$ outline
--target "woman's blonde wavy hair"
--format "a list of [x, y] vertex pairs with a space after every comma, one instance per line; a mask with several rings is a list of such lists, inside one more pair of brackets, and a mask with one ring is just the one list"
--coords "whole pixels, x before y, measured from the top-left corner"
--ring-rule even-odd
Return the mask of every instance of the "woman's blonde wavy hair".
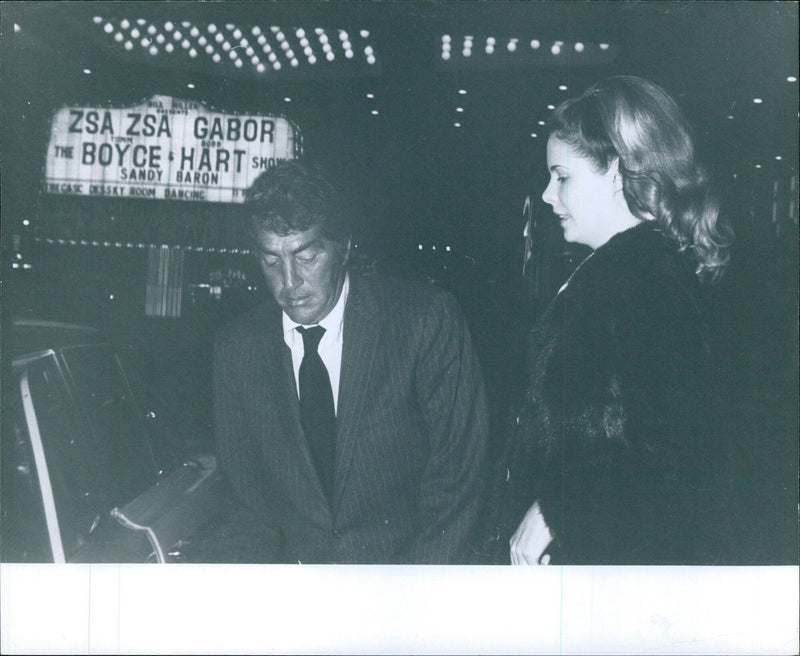
[[697, 274], [701, 280], [711, 281], [719, 278], [728, 262], [733, 233], [729, 225], [720, 218], [718, 201], [712, 192], [707, 174], [695, 159], [695, 148], [690, 128], [674, 100], [660, 87], [646, 80], [631, 76], [615, 76], [594, 84], [578, 97], [566, 101], [554, 110], [550, 132], [590, 160], [598, 172], [606, 172], [614, 160], [618, 159], [625, 199], [632, 213], [642, 220], [655, 220], [661, 230], [694, 256]]

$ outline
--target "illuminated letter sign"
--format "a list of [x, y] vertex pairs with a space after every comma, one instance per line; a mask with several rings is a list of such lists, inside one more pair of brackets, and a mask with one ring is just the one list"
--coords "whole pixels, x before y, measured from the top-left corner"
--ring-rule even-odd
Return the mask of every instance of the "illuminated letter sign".
[[210, 111], [200, 103], [156, 95], [141, 105], [122, 109], [67, 107], [58, 111], [53, 120], [47, 154], [44, 191], [48, 193], [141, 198], [236, 202], [243, 201], [243, 193], [260, 173], [281, 161], [293, 159], [301, 154], [302, 139], [295, 125], [284, 117], [228, 114]]

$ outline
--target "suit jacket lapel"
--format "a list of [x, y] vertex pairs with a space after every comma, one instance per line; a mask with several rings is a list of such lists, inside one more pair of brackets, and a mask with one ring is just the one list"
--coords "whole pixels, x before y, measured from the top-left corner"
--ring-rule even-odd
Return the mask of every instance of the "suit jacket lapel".
[[305, 475], [314, 489], [314, 494], [324, 499], [325, 495], [300, 421], [299, 404], [293, 370], [291, 351], [284, 341], [282, 325], [279, 311], [276, 320], [273, 314], [266, 323], [268, 334], [263, 343], [268, 351], [267, 357], [268, 365], [264, 368], [268, 393], [266, 403], [271, 409], [266, 421], [270, 424], [265, 426], [265, 432], [277, 436], [265, 441], [266, 457], [270, 457], [269, 446], [273, 439], [287, 440], [290, 448], [295, 447], [299, 471]]
[[365, 405], [365, 396], [369, 386], [370, 372], [379, 341], [380, 316], [377, 302], [368, 284], [357, 276], [351, 276], [350, 291], [345, 310], [342, 359], [337, 418], [336, 469], [333, 508], [335, 513], [338, 509], [347, 480], [356, 444], [355, 437]]

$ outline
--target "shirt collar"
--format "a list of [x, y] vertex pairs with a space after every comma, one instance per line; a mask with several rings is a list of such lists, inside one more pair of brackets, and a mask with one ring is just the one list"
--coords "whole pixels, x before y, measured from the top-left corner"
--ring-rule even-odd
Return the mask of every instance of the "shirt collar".
[[[326, 331], [326, 336], [330, 335], [336, 338], [337, 340], [341, 338], [345, 308], [349, 291], [349, 274], [346, 274], [342, 289], [337, 302], [333, 309], [321, 320], [316, 324], [312, 324], [322, 326]], [[303, 325], [294, 321], [284, 312], [282, 312], [283, 336], [292, 338], [296, 333], [296, 328]]]

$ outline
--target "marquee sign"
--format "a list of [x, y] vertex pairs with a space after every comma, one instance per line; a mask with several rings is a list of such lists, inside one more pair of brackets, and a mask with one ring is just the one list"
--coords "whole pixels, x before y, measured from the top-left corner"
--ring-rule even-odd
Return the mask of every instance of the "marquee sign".
[[298, 157], [302, 150], [302, 138], [296, 126], [284, 117], [229, 114], [211, 111], [200, 103], [156, 95], [140, 105], [122, 109], [71, 107], [60, 108], [53, 119], [47, 153], [44, 192], [54, 194], [228, 202], [242, 202], [244, 192], [263, 171], [282, 161]]

